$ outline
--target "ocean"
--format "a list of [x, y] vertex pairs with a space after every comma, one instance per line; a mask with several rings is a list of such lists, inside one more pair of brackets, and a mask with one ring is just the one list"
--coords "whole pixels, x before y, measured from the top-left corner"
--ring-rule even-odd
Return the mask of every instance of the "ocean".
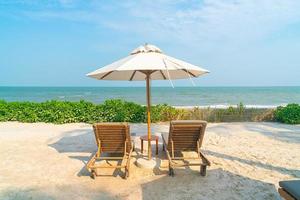
[[[215, 107], [227, 107], [230, 105], [236, 105], [241, 102], [248, 107], [275, 107], [279, 105], [285, 105], [289, 103], [300, 103], [300, 86], [295, 87], [174, 87], [152, 87], [151, 92], [151, 96], [152, 104], [157, 104], [166, 103], [173, 106], [186, 107], [197, 106], [204, 107], [208, 106]], [[145, 89], [144, 87], [0, 87], [0, 99], [8, 101], [28, 101], [41, 102], [49, 100], [74, 101], [84, 100], [96, 103], [100, 103], [108, 99], [122, 99], [135, 102], [141, 104], [146, 104]]]

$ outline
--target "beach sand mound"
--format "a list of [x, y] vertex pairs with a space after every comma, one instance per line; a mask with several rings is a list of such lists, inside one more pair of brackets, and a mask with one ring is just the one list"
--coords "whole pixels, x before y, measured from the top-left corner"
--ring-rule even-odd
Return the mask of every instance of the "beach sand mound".
[[[184, 168], [175, 169], [175, 177], [168, 177], [167, 164], [161, 148], [161, 140], [159, 156], [162, 160], [160, 169], [150, 170], [141, 169], [131, 164], [131, 175], [128, 180], [122, 179], [123, 172], [118, 170], [104, 170], [99, 172], [100, 176], [95, 180], [91, 179], [85, 165], [96, 148], [91, 125], [81, 123], [60, 125], [40, 123], [31, 124], [27, 123], [7, 122], [0, 124], [0, 199], [114, 199], [251, 199], [280, 199], [277, 192], [278, 182], [282, 180], [300, 178], [300, 126], [293, 126], [274, 123], [225, 123], [209, 124], [204, 138], [203, 151], [213, 164], [208, 169], [206, 177], [200, 176], [198, 167]], [[141, 157], [139, 136], [146, 131], [146, 124], [131, 124], [131, 130], [135, 135], [137, 153], [134, 154], [133, 163], [137, 157]], [[159, 133], [168, 131], [168, 124], [153, 124], [153, 133], [159, 135]]]

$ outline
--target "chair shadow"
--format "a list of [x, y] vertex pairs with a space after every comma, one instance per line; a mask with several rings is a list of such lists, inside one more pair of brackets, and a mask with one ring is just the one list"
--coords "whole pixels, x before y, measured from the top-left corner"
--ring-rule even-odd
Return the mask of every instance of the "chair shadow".
[[237, 161], [248, 165], [255, 166], [269, 170], [276, 171], [280, 173], [290, 175], [297, 178], [298, 177], [299, 179], [300, 175], [300, 170], [298, 169], [288, 169], [283, 167], [275, 166], [257, 161], [248, 160], [225, 154], [220, 153], [208, 150], [203, 150], [203, 152], [207, 155], [209, 155], [233, 161]]
[[[78, 177], [85, 176], [91, 176], [90, 172], [86, 168], [87, 163], [92, 157], [96, 153], [97, 147], [94, 136], [93, 129], [75, 129], [75, 130], [63, 132], [63, 137], [53, 143], [47, 145], [54, 149], [60, 153], [72, 153], [73, 155], [70, 155], [69, 158], [74, 159], [80, 160], [83, 164], [83, 166], [77, 174]], [[111, 176], [118, 177], [116, 176], [123, 177], [124, 175], [124, 170], [119, 169], [115, 169], [111, 175], [107, 175], [103, 174], [99, 176]], [[136, 159], [141, 158], [146, 156], [139, 151], [141, 151], [140, 146], [135, 145], [135, 153], [132, 157]], [[153, 172], [158, 175], [166, 172], [156, 168]], [[88, 153], [90, 156], [76, 155], [73, 154], [76, 153], [80, 154], [84, 153]], [[140, 137], [136, 135], [137, 129], [136, 126], [136, 131], [131, 134], [133, 138], [136, 137]], [[161, 153], [157, 157], [164, 156]], [[159, 145], [159, 149], [162, 149], [161, 145]]]
[[96, 143], [94, 137], [94, 135], [92, 129], [74, 129], [76, 130], [68, 131], [64, 132], [62, 137], [57, 141], [53, 143], [48, 145], [49, 146], [55, 149], [60, 153], [74, 153], [78, 152], [83, 153], [91, 153], [95, 151], [96, 149]]
[[[112, 200], [121, 199], [116, 196], [109, 193], [108, 192], [101, 189], [97, 188], [97, 190], [89, 188], [85, 188], [85, 191], [90, 191], [86, 194], [83, 194], [79, 191], [83, 188], [80, 186], [69, 184], [71, 185], [60, 185], [59, 187], [55, 188], [57, 191], [53, 192], [53, 190], [48, 191], [42, 188], [38, 187], [21, 188], [19, 187], [11, 187], [1, 190], [0, 195], [0, 199], [7, 200], [50, 200], [61, 199], [61, 198], [65, 199], [67, 194], [70, 198], [75, 195], [76, 195], [76, 199], [82, 199], [80, 198], [95, 200], [99, 199], [103, 199]], [[65, 188], [63, 190], [59, 189], [61, 188]]]
[[150, 182], [142, 184], [142, 200], [169, 199], [233, 199], [281, 199], [276, 189], [275, 185], [246, 177], [227, 171], [220, 169], [209, 170], [206, 177], [200, 176], [199, 172], [189, 169], [176, 169], [174, 177], [167, 176], [163, 176]]
[[209, 132], [207, 133], [212, 132], [217, 133], [223, 136], [227, 135], [231, 135], [232, 133], [232, 132], [229, 128], [228, 126], [220, 124], [217, 125], [209, 126], [206, 128], [206, 132]]
[[[92, 129], [75, 129], [77, 130], [68, 131], [64, 132], [64, 136], [57, 141], [51, 144], [47, 145], [53, 148], [58, 152], [61, 153], [70, 153], [74, 154], [79, 153], [77, 154], [87, 153], [91, 155], [89, 156], [75, 155], [70, 155], [69, 158], [74, 159], [80, 160], [83, 164], [83, 166], [77, 174], [78, 177], [85, 176], [89, 176], [91, 175], [89, 171], [88, 171], [86, 167], [87, 163], [92, 157], [96, 151], [97, 147]], [[106, 175], [104, 174], [100, 176], [112, 176], [116, 177], [118, 176], [122, 177], [124, 176], [124, 172], [120, 169], [115, 169], [112, 174], [113, 175]]]
[[300, 143], [300, 126], [294, 125], [280, 124], [282, 123], [266, 122], [260, 124], [263, 126], [254, 126], [246, 124], [244, 124], [245, 129], [252, 132], [256, 132], [271, 138], [285, 142], [293, 143], [298, 144]]
[[[83, 163], [83, 167], [81, 169], [77, 174], [77, 176], [89, 176], [90, 174], [86, 167], [88, 161], [95, 152], [97, 148], [92, 129], [87, 128], [85, 129], [77, 129], [70, 131], [64, 132], [62, 138], [53, 143], [47, 145], [53, 148], [60, 153], [70, 153], [74, 154], [69, 156], [71, 159], [75, 159], [79, 160]], [[203, 152], [207, 154], [225, 159], [235, 160], [249, 165], [255, 165], [261, 168], [271, 170], [275, 170], [281, 173], [291, 175], [295, 177], [300, 177], [300, 170], [296, 169], [288, 169], [263, 163], [257, 161], [253, 161], [240, 158], [207, 150]], [[273, 132], [267, 131], [263, 128], [253, 128], [253, 126], [249, 126], [245, 125], [248, 130], [272, 136]], [[288, 133], [294, 135], [300, 130], [299, 126], [289, 126], [284, 126], [284, 128]], [[168, 173], [168, 169], [164, 170], [158, 169], [153, 170], [154, 174], [160, 175]], [[137, 159], [145, 156], [145, 154], [141, 154], [139, 147], [135, 146], [137, 154], [133, 156]], [[160, 144], [158, 158], [162, 159], [166, 159], [165, 152], [162, 152], [162, 148]], [[123, 172], [117, 168], [113, 173], [112, 176], [123, 176]], [[279, 125], [272, 123], [263, 123], [264, 126], [269, 126], [277, 128]], [[284, 140], [292, 138], [284, 136], [284, 135], [278, 138]], [[81, 155], [83, 153], [88, 153], [90, 156]], [[297, 139], [300, 138], [300, 134], [295, 136]], [[295, 131], [296, 133], [289, 133]], [[282, 129], [281, 123], [280, 128]], [[276, 135], [281, 135], [277, 133]], [[76, 155], [77, 152], [79, 155]], [[190, 167], [186, 167], [187, 169]]]

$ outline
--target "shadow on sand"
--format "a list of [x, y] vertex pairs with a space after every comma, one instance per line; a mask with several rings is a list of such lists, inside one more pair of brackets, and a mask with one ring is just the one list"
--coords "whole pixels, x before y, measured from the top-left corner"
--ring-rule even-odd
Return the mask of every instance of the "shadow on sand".
[[233, 161], [238, 161], [238, 162], [252, 166], [257, 166], [257, 167], [273, 171], [276, 171], [280, 173], [289, 175], [295, 177], [300, 177], [300, 170], [296, 169], [288, 169], [283, 167], [275, 166], [257, 161], [248, 160], [233, 156], [216, 152], [208, 150], [206, 150], [203, 152], [207, 155], [209, 155]]
[[[208, 169], [206, 177], [200, 177], [199, 170], [187, 169], [175, 169], [175, 177], [171, 177], [161, 174], [167, 174], [168, 169], [157, 170], [153, 173], [161, 176], [152, 181], [148, 182], [142, 184], [142, 199], [146, 200], [151, 199], [280, 199], [275, 186], [272, 184], [242, 176], [237, 174], [219, 169]], [[68, 157], [82, 161], [84, 165], [82, 169], [78, 172], [77, 176], [89, 176], [89, 172], [86, 170], [85, 165], [95, 151], [96, 147], [94, 135], [91, 129], [79, 129], [64, 133], [63, 137], [54, 143], [48, 145], [61, 153], [73, 153]], [[246, 130], [261, 134], [283, 141], [288, 142], [299, 143], [300, 139], [299, 126], [283, 126], [272, 123], [264, 123], [260, 126], [244, 125]], [[283, 174], [287, 174], [296, 177], [300, 177], [300, 170], [296, 169], [288, 169], [283, 167], [275, 166], [257, 161], [248, 160], [221, 153], [205, 150], [206, 154], [224, 159], [233, 160], [249, 165], [254, 165], [260, 168], [277, 171]], [[123, 172], [119, 170], [115, 170], [112, 176], [122, 176]], [[160, 151], [159, 155], [160, 159], [164, 157], [164, 153]], [[141, 153], [137, 153], [137, 157], [141, 157]], [[89, 156], [82, 155], [83, 152]], [[223, 133], [226, 127], [222, 128]], [[139, 147], [135, 146], [139, 152]], [[41, 196], [44, 194], [36, 194]]]
[[[73, 153], [68, 157], [82, 161], [83, 165], [82, 169], [76, 174], [79, 176], [89, 176], [90, 174], [87, 170], [85, 166], [88, 161], [96, 150], [96, 145], [92, 129], [78, 129], [66, 132], [65, 132], [63, 137], [54, 143], [48, 145], [55, 149], [60, 153]], [[285, 125], [273, 123], [262, 123], [262, 126], [257, 126], [249, 125], [245, 124], [245, 129], [277, 139], [290, 142], [300, 142], [300, 126], [295, 126]], [[296, 169], [288, 169], [283, 167], [275, 166], [257, 161], [248, 160], [240, 158], [225, 154], [220, 153], [207, 150], [206, 154], [229, 160], [234, 160], [248, 165], [252, 165], [269, 170], [279, 171], [278, 172], [296, 177], [300, 177], [300, 170]], [[122, 170], [116, 168], [112, 175], [115, 176], [124, 176]], [[134, 158], [139, 158], [144, 155], [141, 155], [139, 147], [135, 145], [137, 154]], [[158, 157], [164, 159], [166, 159], [164, 152], [161, 151], [161, 144], [159, 148], [160, 149]], [[154, 170], [154, 174], [162, 174], [167, 173], [167, 171]], [[224, 132], [225, 127], [222, 126], [218, 128], [223, 130], [219, 132]], [[269, 128], [273, 128], [278, 131], [269, 131]], [[207, 130], [212, 132], [213, 127]], [[78, 153], [80, 155], [74, 155], [74, 153]], [[89, 155], [82, 155], [82, 153], [87, 154]]]
[[198, 171], [187, 169], [176, 169], [175, 171], [176, 175], [173, 177], [165, 176], [146, 183], [142, 184], [142, 200], [171, 199], [201, 199], [205, 200], [218, 199], [262, 199], [268, 199], [272, 200], [280, 198], [274, 185], [272, 184], [242, 176], [220, 169], [208, 170], [206, 177], [200, 176]]
[[[53, 148], [60, 153], [70, 153], [73, 155], [69, 155], [70, 158], [79, 160], [83, 163], [83, 167], [81, 169], [77, 174], [77, 176], [91, 176], [90, 172], [86, 169], [86, 165], [88, 161], [92, 158], [97, 149], [97, 147], [92, 129], [75, 129], [75, 130], [64, 132], [64, 136], [54, 143], [47, 145]], [[112, 169], [104, 169], [101, 171], [108, 171], [110, 172], [106, 175], [105, 175], [106, 173], [100, 176], [112, 176], [117, 177], [117, 176], [124, 177], [124, 170], [120, 169], [113, 169], [113, 171], [111, 174]], [[121, 164], [121, 161], [115, 161], [113, 162], [118, 162], [118, 165]], [[78, 155], [75, 154], [78, 153]]]
[[88, 199], [95, 200], [102, 199], [113, 200], [121, 199], [107, 192], [100, 189], [94, 190], [87, 188], [84, 187], [84, 191], [82, 187], [81, 187], [70, 185], [61, 185], [50, 189], [36, 188], [31, 187], [22, 189], [14, 187], [11, 187], [4, 190], [0, 190], [0, 199], [7, 200], [46, 200], [67, 199]]
[[[77, 176], [90, 176], [90, 175], [89, 171], [85, 167], [87, 163], [95, 152], [96, 150], [96, 143], [94, 138], [94, 134], [92, 130], [93, 129], [75, 129], [75, 130], [64, 132], [64, 136], [54, 143], [47, 145], [53, 148], [60, 153], [77, 153], [80, 155], [71, 155], [69, 156], [70, 158], [80, 160], [83, 164], [84, 165], [81, 170], [77, 173]], [[90, 156], [81, 155], [82, 153], [87, 154]]]
[[198, 171], [187, 169], [177, 169], [174, 177], [164, 175], [152, 181], [142, 183], [140, 187], [141, 189], [141, 196], [136, 195], [134, 188], [128, 188], [128, 190], [123, 190], [118, 194], [112, 194], [97, 187], [88, 187], [76, 185], [58, 185], [54, 187], [44, 188], [33, 187], [27, 188], [20, 188], [12, 187], [0, 190], [0, 199], [15, 200], [43, 200], [66, 199], [92, 199], [90, 200], [103, 199], [108, 200], [112, 199], [116, 200], [123, 199], [136, 199], [151, 200], [162, 199], [179, 200], [183, 199], [198, 200], [215, 200], [240, 199], [251, 200], [255, 199], [260, 200], [281, 200], [274, 185], [272, 184], [242, 176], [220, 169], [209, 170], [207, 176], [203, 177], [199, 175]]
[[298, 144], [300, 143], [300, 126], [294, 125], [289, 125], [277, 123], [270, 123], [264, 122], [266, 123], [260, 123], [260, 126], [255, 126], [247, 124], [244, 124], [245, 129], [252, 132], [255, 132], [280, 141]]
[[74, 153], [78, 152], [83, 153], [91, 153], [95, 151], [96, 149], [96, 144], [94, 136], [92, 129], [76, 129], [71, 131], [67, 131], [63, 133], [63, 137], [61, 138], [57, 141], [55, 143], [49, 144], [49, 146], [55, 149], [60, 153]]

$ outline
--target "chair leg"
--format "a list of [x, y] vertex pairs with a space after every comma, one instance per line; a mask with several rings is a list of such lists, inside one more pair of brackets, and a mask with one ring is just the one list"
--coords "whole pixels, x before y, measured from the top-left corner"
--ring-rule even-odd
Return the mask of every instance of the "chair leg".
[[175, 177], [174, 176], [174, 170], [169, 164], [169, 176]]
[[207, 166], [205, 165], [200, 165], [200, 172], [201, 176], [206, 176], [206, 170]]
[[141, 138], [141, 154], [143, 154], [143, 140]]
[[129, 176], [129, 169], [128, 171], [127, 167], [125, 167], [125, 174], [124, 179], [126, 180]]
[[158, 155], [158, 139], [156, 139], [156, 155]]
[[92, 169], [90, 177], [93, 179], [96, 179], [96, 172], [93, 170]]

